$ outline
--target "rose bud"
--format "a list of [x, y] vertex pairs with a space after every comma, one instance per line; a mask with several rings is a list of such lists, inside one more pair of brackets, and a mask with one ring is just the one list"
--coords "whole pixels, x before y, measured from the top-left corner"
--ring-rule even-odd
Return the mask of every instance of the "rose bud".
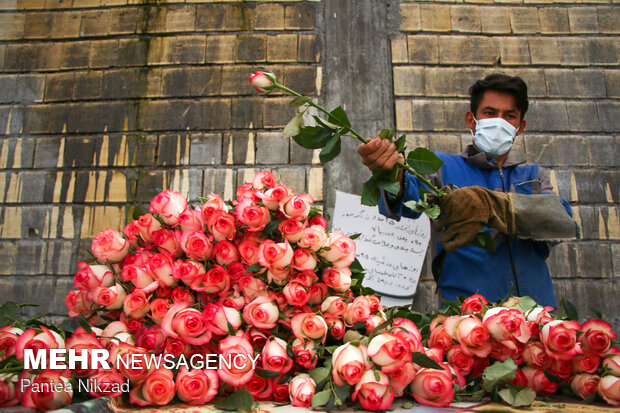
[[447, 359], [450, 365], [454, 367], [459, 370], [462, 375], [468, 375], [471, 371], [473, 367], [474, 363], [474, 357], [463, 350], [461, 346], [457, 345], [453, 345], [447, 352]]
[[240, 290], [239, 286], [235, 284], [232, 284], [232, 288], [230, 288], [226, 294], [220, 298], [219, 303], [224, 306], [234, 308], [238, 310], [242, 310], [246, 304], [246, 300]]
[[527, 386], [535, 390], [536, 393], [542, 395], [550, 395], [556, 392], [558, 388], [558, 384], [552, 382], [548, 380], [545, 374], [543, 369], [526, 366], [522, 368], [523, 372], [527, 378]]
[[393, 387], [397, 388], [402, 389], [411, 383], [415, 377], [416, 373], [416, 366], [413, 362], [408, 362], [403, 364], [390, 373], [387, 374]]
[[424, 368], [419, 370], [410, 386], [410, 392], [418, 403], [425, 405], [436, 407], [443, 407], [449, 405], [452, 401], [454, 397], [454, 392], [452, 384], [452, 376], [449, 371]]
[[119, 343], [118, 336], [128, 334], [129, 331], [126, 325], [123, 321], [113, 321], [108, 324], [103, 331], [101, 335], [100, 341], [104, 346], [108, 346], [109, 343]]
[[[266, 191], [264, 193], [260, 191], [256, 193], [257, 198], [261, 200], [266, 208], [272, 211], [278, 210], [281, 199], [282, 200], [289, 196], [293, 196], [293, 191], [288, 187], [284, 184], [278, 183], [273, 186]], [[281, 233], [284, 234], [281, 228], [279, 228]], [[292, 242], [294, 241], [288, 240]]]
[[49, 349], [61, 349], [65, 348], [65, 340], [56, 332], [50, 330], [44, 326], [41, 325], [38, 329], [31, 328], [26, 330], [20, 335], [15, 343], [15, 355], [19, 361], [24, 361], [24, 349], [30, 349], [34, 351], [45, 350], [49, 358]]
[[355, 255], [356, 247], [355, 242], [345, 235], [340, 231], [333, 231], [328, 238], [325, 245], [328, 249], [320, 250], [319, 253], [322, 257], [333, 265], [333, 266], [338, 268], [347, 267], [355, 260]]
[[93, 312], [97, 305], [94, 301], [88, 298], [90, 293], [85, 291], [75, 290], [70, 290], [65, 297], [65, 304], [68, 309], [68, 316], [73, 318], [77, 317], [81, 315], [87, 318], [91, 316]]
[[206, 269], [204, 264], [194, 260], [190, 260], [186, 261], [178, 259], [174, 261], [172, 268], [172, 275], [175, 280], [181, 280], [185, 285], [189, 285], [195, 278], [202, 274], [206, 273]]
[[367, 296], [358, 296], [349, 305], [347, 309], [343, 315], [343, 318], [347, 326], [352, 327], [358, 322], [364, 322], [370, 317], [371, 311], [370, 309], [371, 303]]
[[[278, 229], [283, 236], [287, 239], [289, 243], [297, 243], [301, 237], [301, 232], [307, 225], [305, 220], [297, 218], [291, 218], [283, 221], [279, 224]], [[311, 265], [312, 261], [310, 261], [301, 269], [314, 269]], [[301, 255], [299, 259], [302, 263], [306, 261]], [[304, 251], [309, 252], [306, 250], [303, 249], [295, 251]], [[296, 261], [298, 260], [296, 254]]]
[[528, 366], [535, 367], [546, 368], [550, 368], [552, 360], [547, 354], [542, 343], [537, 341], [527, 343], [523, 354], [524, 360]]
[[446, 330], [442, 325], [432, 329], [428, 342], [428, 346], [439, 348], [446, 351], [452, 346], [453, 340]]
[[517, 369], [515, 379], [514, 379], [508, 383], [513, 384], [519, 386], [527, 386], [527, 378], [521, 369]]
[[424, 350], [424, 354], [435, 361], [439, 364], [443, 363], [444, 354], [444, 350], [440, 348], [425, 348]]
[[163, 320], [171, 305], [170, 300], [163, 298], [157, 298], [149, 304], [151, 312], [151, 318], [156, 324], [160, 324]]
[[295, 355], [295, 362], [306, 369], [314, 369], [318, 361], [318, 354], [316, 350], [316, 346], [312, 340], [307, 340], [305, 343], [299, 339], [295, 339], [292, 344], [292, 350]]
[[[273, 188], [277, 185], [278, 181], [276, 177], [272, 172], [266, 171], [258, 171], [255, 175], [252, 181], [251, 186], [255, 189], [261, 191]], [[265, 76], [270, 77], [274, 80], [273, 74], [269, 72], [262, 72]]]
[[317, 306], [323, 302], [327, 294], [328, 288], [326, 284], [322, 283], [317, 283], [310, 286], [309, 289], [309, 299], [307, 304], [311, 306]]
[[355, 385], [355, 389], [352, 395], [352, 400], [358, 400], [363, 408], [367, 410], [386, 410], [391, 406], [395, 396], [394, 391], [386, 374], [373, 370], [369, 370], [364, 373], [359, 382]]
[[116, 364], [116, 360], [123, 360], [118, 363], [118, 368], [124, 377], [128, 378], [133, 386], [143, 383], [151, 371], [155, 367], [151, 364], [150, 366], [146, 361], [148, 356], [147, 350], [125, 343], [120, 343], [115, 345], [111, 348], [109, 362]]
[[300, 238], [297, 243], [298, 247], [303, 248], [310, 248], [314, 253], [324, 246], [327, 240], [327, 235], [324, 228], [318, 225], [314, 225], [316, 226], [311, 226], [302, 230]]
[[186, 302], [180, 302], [172, 305], [161, 324], [163, 330], [170, 338], [179, 338], [188, 343], [194, 345], [200, 345], [209, 341], [212, 335], [203, 320], [202, 314], [199, 310], [192, 308], [188, 308], [190, 304]]
[[288, 357], [286, 348], [288, 344], [283, 340], [276, 337], [272, 337], [263, 348], [261, 355], [262, 355], [262, 369], [278, 372], [282, 375], [288, 372], [293, 367], [293, 360], [289, 357]]
[[476, 315], [482, 313], [484, 309], [484, 306], [488, 305], [488, 301], [480, 294], [475, 294], [465, 299], [462, 305], [462, 315]]
[[180, 214], [187, 209], [187, 200], [180, 193], [170, 190], [165, 190], [156, 195], [151, 202], [150, 207], [150, 212], [159, 214], [163, 221], [168, 225], [175, 227], [178, 223]]
[[571, 376], [572, 370], [572, 365], [570, 361], [561, 360], [553, 359], [551, 367], [549, 370], [552, 374], [558, 377], [558, 378], [566, 380]]
[[13, 406], [19, 403], [16, 393], [16, 383], [18, 378], [16, 375], [8, 373], [10, 374], [0, 374], [0, 407], [8, 407]]
[[195, 369], [190, 372], [187, 367], [181, 366], [176, 378], [175, 384], [176, 394], [178, 398], [189, 405], [202, 405], [212, 400], [217, 393], [218, 387], [218, 378], [217, 374], [214, 370], [204, 369]]
[[[88, 378], [90, 384], [88, 387], [88, 393], [95, 398], [104, 397], [118, 397], [122, 396], [121, 385], [125, 384], [126, 379], [122, 374], [115, 369], [99, 369], [96, 373]], [[118, 391], [113, 391], [114, 388]]]
[[265, 240], [259, 245], [257, 253], [259, 263], [264, 267], [269, 268], [269, 267], [284, 268], [290, 265], [294, 255], [293, 250], [287, 240], [283, 243], [276, 243], [271, 240]]
[[549, 311], [554, 311], [553, 307], [548, 306], [544, 307], [537, 307], [531, 310], [527, 313], [526, 320], [529, 321], [534, 321], [538, 324], [546, 324], [551, 321], [554, 321], [554, 319], [549, 313]]
[[165, 343], [164, 353], [168, 354], [172, 354], [173, 356], [178, 357], [182, 354], [186, 354], [190, 351], [191, 347], [188, 343], [185, 342], [181, 339], [175, 339], [168, 337]]
[[289, 383], [280, 383], [274, 381], [273, 387], [273, 391], [274, 401], [278, 403], [285, 403], [289, 401]]
[[423, 352], [422, 338], [420, 333], [415, 323], [410, 320], [403, 318], [398, 317], [393, 320], [394, 329], [392, 333], [399, 336], [406, 341], [409, 347], [410, 351], [415, 352]]
[[209, 331], [216, 335], [222, 335], [229, 334], [230, 330], [236, 331], [240, 328], [242, 320], [239, 310], [232, 308], [223, 306], [218, 304], [208, 303], [202, 313], [203, 318]]
[[322, 317], [313, 313], [300, 313], [293, 316], [291, 320], [291, 326], [294, 336], [302, 341], [308, 339], [319, 340], [324, 344], [327, 334], [327, 325]]
[[[620, 377], [620, 353], [613, 353], [609, 354], [603, 359], [602, 364], [605, 368], [609, 369], [609, 372], [616, 377]], [[0, 349], [2, 348], [0, 345]]]
[[4, 360], [14, 354], [15, 354], [15, 346], [19, 336], [23, 333], [22, 329], [8, 325], [0, 328], [0, 361]]
[[181, 255], [181, 252], [179, 248], [179, 239], [181, 232], [177, 230], [162, 229], [155, 231], [151, 234], [151, 242], [157, 246], [157, 250], [162, 253], [167, 253], [174, 257]]
[[204, 222], [200, 208], [196, 207], [195, 209], [187, 209], [182, 212], [179, 216], [179, 226], [182, 233], [189, 230], [204, 230], [205, 222]]
[[401, 337], [391, 333], [381, 332], [372, 339], [368, 345], [368, 355], [376, 365], [380, 366], [383, 373], [391, 373], [403, 364], [407, 362], [411, 361], [411, 352], [407, 343]]
[[237, 206], [240, 201], [247, 199], [254, 201], [258, 199], [255, 195], [258, 191], [257, 189], [253, 188], [252, 183], [245, 183], [238, 187], [236, 192], [237, 200]]
[[162, 353], [164, 349], [165, 342], [167, 337], [165, 333], [159, 325], [153, 325], [147, 330], [143, 331], [140, 335], [136, 337], [136, 345], [149, 351], [153, 351], [157, 354]]
[[201, 213], [203, 220], [203, 222], [208, 223], [210, 217], [217, 211], [222, 211], [226, 212], [226, 205], [222, 197], [218, 195], [211, 194], [206, 197], [207, 200], [203, 204], [201, 208]]
[[488, 328], [489, 332], [494, 339], [500, 341], [508, 340], [513, 338], [522, 343], [526, 343], [530, 340], [531, 333], [524, 316], [522, 312], [516, 309], [509, 309], [502, 307], [488, 309], [483, 318], [483, 324]]
[[267, 72], [257, 71], [257, 72], [250, 74], [250, 85], [254, 87], [258, 91], [262, 93], [267, 93], [274, 88], [273, 81], [276, 77], [272, 74]]
[[204, 261], [210, 256], [213, 248], [210, 238], [201, 231], [186, 231], [182, 233], [180, 240], [180, 247], [186, 254], [188, 258], [198, 261]]
[[609, 404], [613, 406], [620, 406], [620, 378], [612, 375], [606, 375], [600, 379], [598, 389], [598, 394]]
[[598, 368], [600, 363], [600, 359], [598, 356], [591, 354], [578, 354], [571, 360], [572, 368], [572, 373], [594, 373]]
[[141, 238], [146, 242], [151, 242], [151, 237], [152, 233], [160, 229], [161, 229], [161, 223], [156, 219], [149, 213], [146, 213], [138, 218], [136, 224], [140, 232]]
[[296, 282], [290, 282], [284, 287], [283, 292], [285, 296], [288, 303], [292, 306], [302, 306], [308, 302], [309, 298], [308, 290], [305, 286], [300, 283]]
[[190, 282], [190, 286], [194, 291], [203, 292], [207, 294], [217, 294], [222, 297], [228, 290], [230, 286], [230, 277], [224, 268], [219, 265], [215, 264], [213, 268], [195, 278]]
[[114, 274], [110, 268], [104, 265], [90, 265], [85, 262], [78, 262], [77, 264], [80, 269], [75, 273], [73, 286], [79, 290], [90, 291], [99, 286], [108, 287], [114, 285]]
[[267, 286], [261, 279], [248, 275], [241, 277], [238, 281], [238, 285], [246, 299], [246, 300], [250, 301], [258, 297], [266, 294]]
[[305, 219], [308, 215], [310, 211], [310, 206], [314, 201], [313, 197], [309, 194], [302, 194], [294, 196], [289, 196], [281, 200], [279, 207], [280, 212], [287, 218], [292, 218]]
[[309, 227], [310, 226], [317, 225], [322, 226], [325, 230], [327, 227], [327, 222], [325, 218], [323, 216], [319, 215], [313, 215], [308, 222]]
[[312, 378], [307, 374], [303, 373], [292, 378], [289, 384], [289, 397], [292, 405], [300, 407], [311, 407], [312, 398], [315, 393], [316, 384]]
[[129, 252], [130, 244], [118, 231], [109, 228], [100, 233], [93, 239], [91, 248], [96, 258], [101, 262], [109, 262], [114, 263], [122, 261]]
[[143, 291], [139, 290], [135, 290], [134, 292], [127, 295], [126, 296], [123, 301], [123, 308], [125, 315], [131, 317], [138, 318], [142, 317], [148, 313], [150, 309], [149, 303], [150, 295], [148, 298]]
[[261, 330], [255, 327], [250, 327], [246, 332], [246, 337], [250, 342], [254, 348], [260, 348], [264, 347], [267, 343], [271, 334], [270, 332]]
[[350, 343], [347, 343], [338, 347], [334, 352], [332, 358], [333, 366], [332, 371], [332, 375], [334, 382], [337, 386], [343, 386], [345, 382], [351, 385], [357, 384], [361, 379], [364, 373], [371, 368], [372, 364], [368, 358], [367, 348], [363, 345], [355, 346]]
[[586, 399], [590, 394], [594, 394], [598, 391], [599, 383], [601, 378], [597, 375], [587, 374], [577, 374], [570, 380], [571, 388], [575, 394], [582, 399]]
[[241, 387], [241, 388], [249, 391], [253, 398], [253, 399], [258, 401], [263, 400], [268, 400], [272, 399], [273, 393], [273, 380], [269, 379], [266, 379], [255, 374], [251, 378], [248, 382]]
[[213, 248], [212, 254], [218, 264], [227, 266], [232, 263], [240, 261], [240, 256], [238, 251], [232, 242], [225, 240], [217, 242]]
[[164, 287], [164, 286], [171, 287], [175, 286], [177, 282], [172, 275], [173, 259], [171, 255], [167, 253], [154, 253], [148, 260], [146, 268], [148, 272], [153, 278], [159, 282], [159, 286]]
[[141, 385], [135, 387], [130, 391], [129, 396], [130, 402], [141, 406], [154, 405], [167, 405], [173, 399], [176, 390], [172, 371], [164, 368], [160, 368], [152, 371]]
[[323, 314], [325, 321], [329, 328], [330, 333], [332, 337], [338, 340], [342, 339], [346, 331], [346, 326], [344, 322], [340, 317], [324, 312]]
[[149, 289], [152, 284], [156, 289], [159, 285], [159, 282], [153, 279], [146, 270], [136, 265], [131, 264], [123, 267], [121, 274], [121, 280], [125, 282], [131, 282], [136, 288], [141, 289]]
[[243, 310], [243, 318], [246, 323], [260, 329], [271, 329], [275, 326], [280, 314], [277, 306], [272, 298], [265, 296], [259, 296], [246, 306]]
[[350, 289], [352, 280], [351, 279], [351, 272], [348, 268], [344, 267], [342, 268], [330, 267], [323, 270], [322, 278], [325, 284], [336, 292], [341, 293], [345, 292]]
[[342, 315], [347, 310], [348, 305], [342, 297], [334, 296], [330, 296], [325, 299], [321, 305], [321, 312], [325, 313], [329, 313], [336, 316]]
[[578, 322], [565, 320], [554, 320], [544, 325], [540, 333], [540, 339], [543, 344], [548, 355], [552, 358], [562, 360], [570, 360], [576, 355], [578, 350], [576, 332], [580, 327]]
[[266, 208], [255, 204], [253, 200], [249, 198], [246, 198], [239, 201], [236, 208], [235, 212], [237, 220], [242, 224], [247, 226], [246, 231], [253, 232], [262, 231], [271, 220], [271, 216], [269, 210]]
[[229, 336], [219, 342], [219, 353], [226, 359], [240, 354], [246, 358], [242, 361], [238, 361], [236, 365], [233, 362], [228, 365], [223, 362], [221, 368], [217, 370], [219, 378], [226, 383], [236, 387], [246, 384], [252, 377], [255, 371], [251, 358], [253, 355], [253, 350], [251, 344], [245, 337], [235, 336]]
[[[24, 380], [29, 379], [33, 382], [22, 392], [20, 384], [16, 392], [19, 402], [25, 406], [34, 409], [39, 409], [44, 411], [57, 409], [71, 402], [73, 394], [72, 388], [68, 385], [71, 375], [69, 369], [63, 370], [44, 370], [37, 375], [28, 377], [28, 371], [24, 370], [18, 379], [18, 383], [24, 383]], [[49, 386], [55, 391], [37, 391], [35, 390]]]
[[589, 353], [601, 356], [611, 348], [611, 341], [617, 337], [617, 334], [613, 332], [611, 324], [601, 320], [589, 320], [582, 324], [581, 329], [584, 333], [578, 338], [581, 345], [581, 350], [585, 353]]
[[[492, 345], [489, 332], [486, 326], [484, 326], [481, 320], [474, 316], [466, 316], [460, 317], [456, 316], [456, 318], [450, 317], [443, 322], [447, 332], [462, 345], [466, 352], [469, 352], [478, 357], [487, 357], [490, 353], [492, 349]], [[457, 327], [452, 334], [451, 331], [453, 326]], [[456, 322], [454, 325], [452, 320]]]

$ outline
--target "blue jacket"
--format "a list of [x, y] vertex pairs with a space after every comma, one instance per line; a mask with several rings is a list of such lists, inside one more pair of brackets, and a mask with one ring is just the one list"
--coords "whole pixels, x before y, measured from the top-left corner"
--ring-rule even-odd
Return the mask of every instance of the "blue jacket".
[[[496, 252], [488, 252], [474, 246], [462, 247], [453, 252], [443, 252], [443, 243], [435, 242], [434, 249], [437, 257], [445, 254], [442, 265], [435, 260], [432, 267], [439, 267], [438, 287], [440, 288], [442, 299], [455, 300], [458, 295], [469, 296], [479, 292], [490, 302], [496, 301], [505, 297], [513, 287], [514, 277], [510, 262], [507, 236], [489, 228], [484, 228], [490, 232], [496, 243]], [[441, 153], [435, 153], [446, 164], [435, 174], [427, 176], [433, 185], [439, 187], [449, 184], [461, 187], [478, 185], [493, 190], [515, 192], [521, 194], [554, 194], [548, 172], [537, 165], [527, 165], [506, 160], [501, 170], [503, 177], [503, 186], [499, 168], [495, 160], [489, 160], [471, 145], [461, 155]], [[557, 307], [549, 271], [545, 260], [549, 255], [551, 243], [514, 238], [510, 242], [516, 272], [521, 295], [527, 295], [535, 299], [539, 304]], [[383, 195], [379, 206], [380, 214], [399, 220], [401, 216], [416, 218], [421, 215], [403, 206], [403, 202], [419, 199], [418, 190], [422, 183], [412, 175], [405, 173], [403, 178], [404, 188], [403, 198], [399, 201], [388, 199]], [[567, 201], [561, 199], [566, 211], [572, 218], [572, 211]], [[431, 243], [436, 239], [438, 234], [432, 234]], [[513, 288], [513, 296], [518, 293]]]

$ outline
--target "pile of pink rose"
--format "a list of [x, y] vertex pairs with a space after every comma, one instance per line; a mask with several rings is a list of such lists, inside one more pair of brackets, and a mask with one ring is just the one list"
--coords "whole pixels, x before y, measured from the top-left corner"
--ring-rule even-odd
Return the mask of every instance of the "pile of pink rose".
[[[269, 172], [261, 172], [237, 190], [237, 199], [227, 203], [218, 195], [209, 195], [193, 208], [181, 194], [166, 189], [152, 200], [149, 211], [127, 225], [121, 233], [109, 228], [92, 240], [93, 260], [78, 263], [73, 289], [65, 297], [70, 316], [84, 319], [83, 326], [70, 333], [44, 325], [24, 330], [8, 324], [0, 329], [0, 407], [18, 404], [47, 411], [71, 403], [75, 391], [59, 385], [56, 391], [35, 391], [37, 384], [88, 380], [99, 385], [88, 388], [89, 397], [112, 396], [140, 406], [179, 403], [198, 405], [226, 400], [235, 408], [251, 407], [240, 392], [251, 394], [250, 402], [265, 400], [301, 406], [331, 408], [359, 403], [366, 410], [387, 410], [398, 397], [412, 397], [421, 405], [446, 406], [456, 399], [488, 396], [517, 406], [530, 391], [534, 396], [570, 392], [582, 399], [600, 398], [610, 405], [620, 405], [620, 356], [610, 324], [597, 319], [584, 322], [556, 319], [548, 313], [553, 309], [528, 304], [528, 297], [514, 298], [494, 306], [477, 294], [431, 318], [401, 308], [385, 309], [377, 297], [362, 286], [363, 270], [355, 258], [355, 242], [340, 231], [326, 231], [326, 222], [309, 194], [296, 194]], [[256, 365], [221, 365], [219, 369], [157, 368], [143, 364], [138, 368], [114, 367], [107, 369], [23, 370], [24, 351], [62, 349], [108, 349], [111, 364], [119, 356], [162, 354], [175, 358], [212, 354], [258, 356]], [[129, 394], [119, 390], [122, 383], [129, 383]], [[29, 386], [19, 385], [26, 378]]]

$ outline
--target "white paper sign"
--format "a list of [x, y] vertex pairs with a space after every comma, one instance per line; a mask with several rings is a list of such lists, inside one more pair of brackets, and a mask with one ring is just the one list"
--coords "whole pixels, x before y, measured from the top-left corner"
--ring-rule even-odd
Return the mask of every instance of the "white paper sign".
[[380, 214], [377, 207], [362, 206], [360, 196], [337, 191], [333, 222], [333, 229], [341, 231], [349, 236], [358, 233], [362, 234], [356, 241], [356, 256], [366, 271], [365, 277], [363, 282], [364, 286], [369, 287], [380, 293], [396, 298], [406, 299], [409, 304], [416, 290], [430, 237], [430, 223], [428, 218], [424, 213], [419, 219], [410, 219], [404, 218], [399, 221], [389, 219]]

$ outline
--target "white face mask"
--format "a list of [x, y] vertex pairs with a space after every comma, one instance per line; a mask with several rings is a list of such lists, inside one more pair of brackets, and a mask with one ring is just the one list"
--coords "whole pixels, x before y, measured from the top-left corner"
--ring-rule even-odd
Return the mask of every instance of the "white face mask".
[[478, 120], [474, 119], [476, 123], [476, 132], [473, 139], [475, 144], [478, 149], [493, 158], [507, 153], [511, 148], [518, 129], [502, 118], [487, 118]]

